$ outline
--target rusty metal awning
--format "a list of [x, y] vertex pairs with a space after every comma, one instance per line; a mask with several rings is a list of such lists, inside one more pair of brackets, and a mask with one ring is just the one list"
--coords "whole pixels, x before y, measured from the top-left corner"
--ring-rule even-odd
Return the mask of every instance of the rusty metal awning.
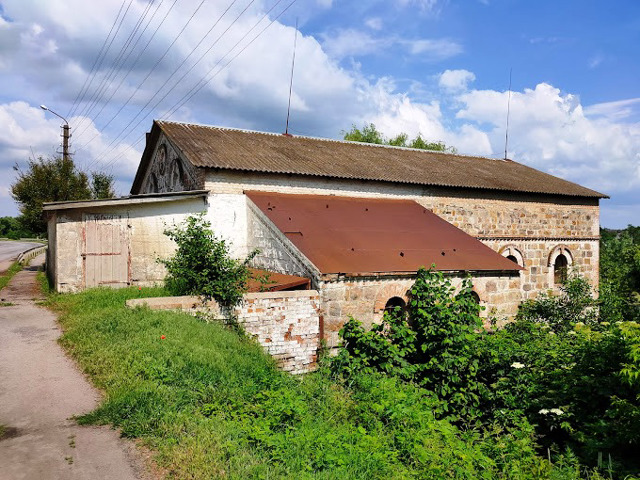
[[259, 269], [251, 268], [251, 278], [248, 283], [248, 292], [270, 292], [297, 289], [295, 290], [308, 290], [310, 287], [310, 279], [308, 278], [285, 274]]
[[409, 273], [417, 271], [420, 267], [435, 264], [438, 270], [449, 271], [517, 271], [522, 268], [414, 201], [406, 200], [368, 199], [338, 196], [296, 195], [248, 191], [247, 196], [323, 274], [337, 274], [358, 275], [370, 273]]

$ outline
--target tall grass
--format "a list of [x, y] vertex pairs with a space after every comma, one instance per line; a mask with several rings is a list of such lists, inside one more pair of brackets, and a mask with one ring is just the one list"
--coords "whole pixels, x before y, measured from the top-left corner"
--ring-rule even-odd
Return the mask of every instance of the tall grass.
[[365, 479], [452, 478], [547, 478], [553, 470], [543, 459], [521, 453], [529, 450], [518, 445], [529, 441], [504, 435], [499, 443], [489, 443], [476, 431], [462, 432], [447, 422], [433, 419], [434, 400], [421, 390], [378, 375], [358, 375], [347, 385], [334, 381], [325, 369], [299, 378], [281, 372], [257, 344], [220, 325], [206, 324], [187, 314], [124, 308], [126, 298], [161, 294], [160, 289], [124, 290], [94, 289], [81, 294], [52, 296], [51, 306], [59, 311], [64, 333], [60, 342], [106, 395], [101, 407], [79, 419], [81, 423], [110, 424], [120, 428], [123, 436], [140, 439], [157, 452], [156, 460], [171, 478], [262, 478]]

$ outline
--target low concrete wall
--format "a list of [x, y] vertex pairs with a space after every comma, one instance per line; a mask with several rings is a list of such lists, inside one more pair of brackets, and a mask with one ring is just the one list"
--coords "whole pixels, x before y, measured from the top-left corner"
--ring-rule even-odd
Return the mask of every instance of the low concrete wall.
[[[282, 369], [295, 374], [315, 370], [320, 337], [320, 295], [316, 290], [251, 293], [245, 295], [243, 303], [233, 310], [239, 322], [248, 334], [253, 336], [277, 362]], [[216, 302], [210, 302], [205, 307], [199, 297], [170, 297], [134, 299], [127, 301], [127, 306], [132, 307], [145, 305], [152, 309], [180, 310], [191, 313], [206, 312], [217, 318], [223, 317]]]

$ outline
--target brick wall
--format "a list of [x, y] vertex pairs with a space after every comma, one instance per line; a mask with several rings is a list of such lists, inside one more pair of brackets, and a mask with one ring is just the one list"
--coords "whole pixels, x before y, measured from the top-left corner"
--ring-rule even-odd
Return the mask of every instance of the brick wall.
[[[234, 310], [240, 324], [249, 335], [253, 336], [268, 353], [275, 358], [279, 366], [284, 370], [296, 374], [315, 370], [320, 337], [320, 295], [316, 290], [250, 293], [245, 295], [243, 303]], [[152, 309], [181, 310], [192, 313], [204, 311], [219, 319], [223, 317], [216, 302], [210, 302], [205, 309], [198, 297], [180, 296], [182, 297], [165, 297], [127, 300], [127, 306], [132, 307], [146, 305]]]
[[313, 370], [316, 364], [320, 335], [320, 323], [319, 319], [320, 303], [320, 297], [317, 291], [293, 291], [285, 292], [252, 293], [245, 295], [245, 299], [242, 305], [236, 309], [239, 320], [246, 332], [254, 336], [270, 355], [274, 357], [283, 370], [293, 373], [303, 373]]

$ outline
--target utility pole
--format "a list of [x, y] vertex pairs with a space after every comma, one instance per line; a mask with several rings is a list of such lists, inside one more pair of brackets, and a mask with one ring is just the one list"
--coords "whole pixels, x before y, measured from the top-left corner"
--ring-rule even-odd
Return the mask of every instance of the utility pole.
[[62, 136], [63, 138], [62, 146], [63, 148], [63, 158], [65, 161], [70, 158], [69, 149], [70, 127], [68, 121], [63, 117], [54, 111], [50, 109], [44, 105], [40, 105], [40, 108], [44, 110], [49, 112], [62, 119], [66, 123], [62, 126], [63, 132]]

